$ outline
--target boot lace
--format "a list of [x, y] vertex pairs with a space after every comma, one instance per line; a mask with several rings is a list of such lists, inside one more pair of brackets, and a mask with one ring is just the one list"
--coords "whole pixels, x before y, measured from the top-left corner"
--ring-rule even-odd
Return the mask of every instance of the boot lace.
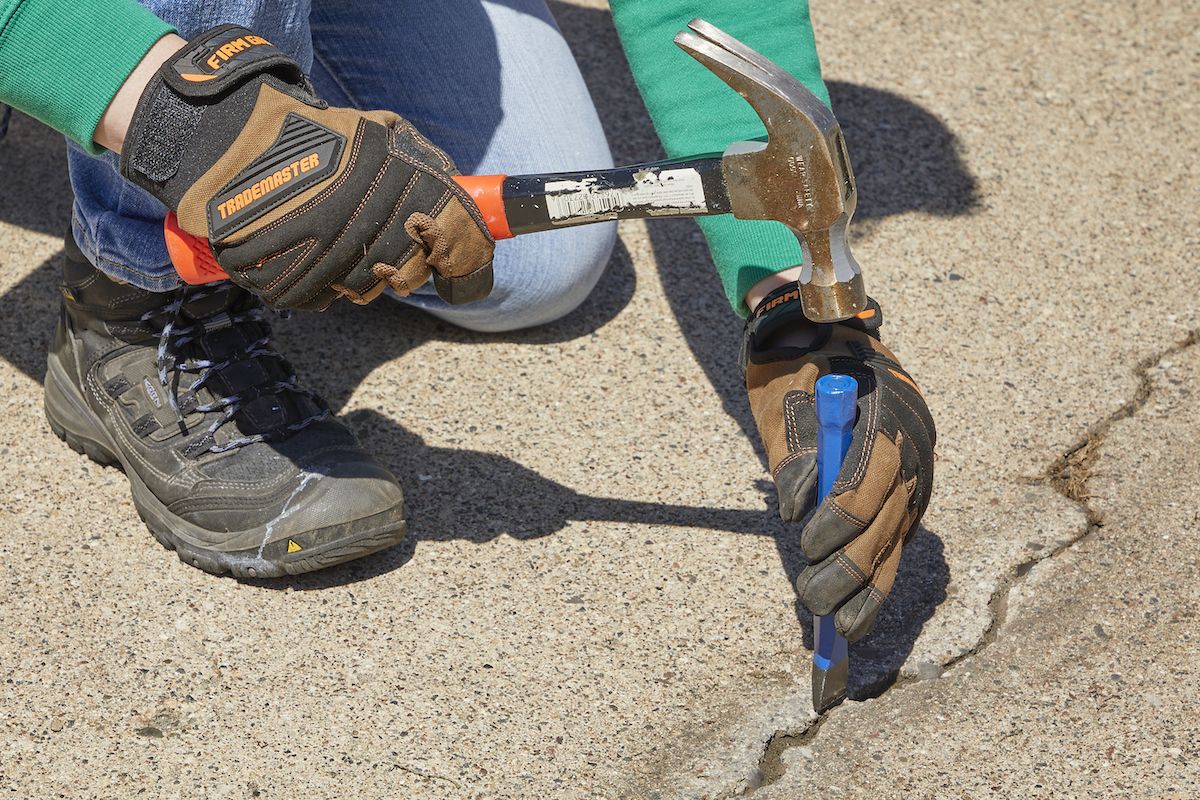
[[[283, 356], [268, 346], [271, 326], [266, 318], [267, 308], [257, 303], [242, 311], [227, 310], [192, 322], [184, 315], [185, 307], [230, 289], [223, 287], [199, 286], [180, 289], [174, 299], [163, 307], [149, 311], [141, 316], [141, 321], [147, 323], [156, 318], [166, 319], [158, 334], [157, 363], [158, 380], [176, 417], [181, 432], [185, 437], [190, 435], [179, 398], [179, 378], [172, 380], [172, 373], [196, 376], [187, 388], [195, 398], [214, 375], [238, 362], [261, 358], [278, 360], [288, 377], [221, 397], [218, 392], [211, 392], [216, 399], [208, 403], [197, 403], [190, 411], [206, 414], [220, 411], [220, 416], [207, 427], [205, 434], [213, 443], [206, 451], [221, 453], [258, 442], [282, 440], [307, 427], [327, 418], [331, 412], [322, 399], [309, 389], [296, 385], [296, 375], [288, 370]], [[283, 427], [237, 437], [222, 445], [216, 444], [215, 435], [219, 429], [233, 421], [238, 412], [261, 396], [290, 393], [309, 398], [320, 411]], [[206, 334], [248, 322], [260, 322], [266, 334], [220, 360], [182, 355], [184, 346], [199, 342]], [[286, 319], [290, 312], [270, 310], [275, 316]]]

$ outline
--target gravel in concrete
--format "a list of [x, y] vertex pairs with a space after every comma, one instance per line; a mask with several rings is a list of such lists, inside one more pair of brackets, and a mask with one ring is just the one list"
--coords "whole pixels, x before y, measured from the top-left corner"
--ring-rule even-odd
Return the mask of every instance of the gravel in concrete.
[[[57, 306], [54, 271], [70, 210], [61, 140], [20, 114], [0, 150], [0, 608], [0, 788], [16, 796], [591, 798], [858, 797], [1197, 797], [1196, 702], [1195, 415], [1200, 173], [1200, 10], [1194, 2], [952, 2], [923, 6], [884, 1], [813, 4], [819, 47], [860, 186], [853, 244], [871, 292], [887, 309], [886, 338], [922, 386], [939, 426], [936, 494], [874, 633], [852, 648], [851, 701], [819, 721], [808, 704], [811, 624], [790, 585], [806, 561], [777, 510], [735, 364], [741, 323], [729, 312], [693, 222], [622, 223], [619, 246], [597, 291], [570, 320], [503, 337], [470, 334], [386, 304], [297, 316], [279, 328], [280, 347], [404, 484], [412, 524], [407, 542], [372, 559], [296, 580], [239, 582], [186, 567], [148, 535], [130, 504], [125, 476], [74, 454], [43, 422], [40, 381]], [[582, 64], [620, 163], [660, 154], [602, 2], [551, 5]]]

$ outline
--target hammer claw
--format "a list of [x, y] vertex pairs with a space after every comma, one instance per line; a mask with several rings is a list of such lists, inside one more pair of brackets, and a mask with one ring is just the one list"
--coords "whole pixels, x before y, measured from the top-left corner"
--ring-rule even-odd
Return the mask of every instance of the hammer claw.
[[677, 45], [688, 52], [699, 51], [711, 54], [722, 51], [729, 56], [753, 67], [769, 76], [779, 72], [778, 66], [714, 26], [701, 19], [693, 19], [688, 25], [690, 32], [681, 32], [673, 39]]
[[751, 86], [771, 94], [795, 108], [801, 108], [810, 119], [811, 125], [824, 135], [838, 125], [831, 111], [805, 86], [773, 62], [704, 20], [694, 19], [687, 26], [693, 33], [681, 32], [674, 39], [676, 44], [706, 66], [746, 99], [762, 118], [762, 113], [756, 101], [747, 96]]
[[867, 301], [859, 267], [851, 254], [844, 235], [856, 205], [856, 188], [840, 127], [833, 113], [813, 92], [773, 62], [704, 21], [694, 20], [675, 37], [675, 43], [743, 97], [758, 115], [768, 133], [768, 142], [736, 143], [725, 152], [722, 165], [732, 212], [738, 219], [783, 221], [800, 242], [805, 257], [799, 285], [805, 314], [815, 321], [829, 322], [847, 319], [864, 310]]

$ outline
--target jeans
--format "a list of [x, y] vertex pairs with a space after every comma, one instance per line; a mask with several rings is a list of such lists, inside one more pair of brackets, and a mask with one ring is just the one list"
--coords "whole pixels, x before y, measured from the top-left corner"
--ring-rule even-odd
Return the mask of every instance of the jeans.
[[[361, 0], [310, 0], [275, 2], [268, 0], [140, 0], [188, 39], [225, 21], [244, 25], [293, 55], [311, 77], [319, 94], [333, 106], [394, 110], [450, 155], [464, 174], [524, 174], [612, 167], [612, 159], [596, 112], [570, 51], [542, 0], [405, 0], [388, 4]], [[490, 333], [533, 326], [562, 317], [579, 305], [598, 281], [615, 243], [615, 222], [519, 236], [497, 243], [494, 266], [495, 286], [488, 299], [466, 306], [451, 306], [438, 299], [431, 282], [399, 301], [466, 328]], [[169, 291], [180, 284], [167, 255], [162, 229], [166, 208], [119, 175], [117, 154], [107, 153], [95, 159], [69, 141], [68, 154], [74, 201], [73, 230], [77, 242], [92, 263], [109, 275], [150, 291]]]

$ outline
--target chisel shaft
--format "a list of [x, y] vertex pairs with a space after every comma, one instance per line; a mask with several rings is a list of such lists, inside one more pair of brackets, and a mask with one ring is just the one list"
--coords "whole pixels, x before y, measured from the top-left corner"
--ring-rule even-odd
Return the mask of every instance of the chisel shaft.
[[[822, 502], [833, 486], [851, 442], [856, 415], [857, 381], [847, 375], [829, 374], [816, 381], [815, 407], [818, 423], [817, 461], [818, 473], [817, 505]], [[814, 616], [814, 646], [812, 676], [813, 707], [819, 714], [840, 703], [846, 697], [849, 662], [847, 640], [835, 630], [834, 615]]]

